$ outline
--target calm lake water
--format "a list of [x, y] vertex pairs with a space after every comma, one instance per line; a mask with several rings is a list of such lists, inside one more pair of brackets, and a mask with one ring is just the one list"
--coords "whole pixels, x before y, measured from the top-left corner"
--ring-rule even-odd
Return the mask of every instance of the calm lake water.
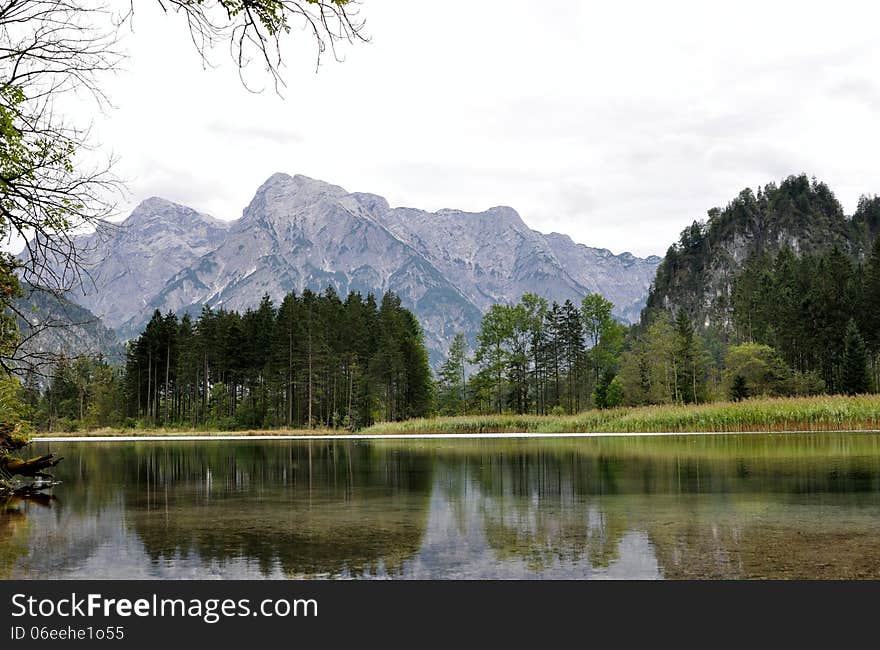
[[800, 434], [588, 439], [174, 442], [36, 444], [35, 453], [49, 449], [64, 456], [52, 499], [0, 503], [0, 578], [639, 578], [880, 578], [880, 436], [869, 434]]

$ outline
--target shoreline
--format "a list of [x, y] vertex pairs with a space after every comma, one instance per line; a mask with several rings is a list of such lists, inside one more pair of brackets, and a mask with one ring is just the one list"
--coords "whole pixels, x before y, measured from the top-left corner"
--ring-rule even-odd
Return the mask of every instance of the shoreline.
[[878, 429], [840, 430], [744, 431], [643, 432], [570, 432], [548, 433], [529, 432], [491, 433], [420, 433], [398, 434], [318, 434], [311, 435], [293, 434], [259, 434], [253, 435], [231, 434], [180, 435], [108, 436], [45, 436], [32, 438], [29, 443], [74, 442], [156, 442], [238, 441], [303, 440], [392, 440], [511, 439], [582, 438], [649, 437], [763, 435], [773, 436], [786, 435], [825, 434], [880, 434]]
[[319, 426], [311, 429], [283, 426], [221, 430], [210, 428], [146, 426], [128, 429], [111, 427], [77, 431], [34, 432], [32, 440], [41, 442], [60, 441], [130, 441], [146, 440], [191, 441], [206, 439], [244, 440], [324, 440], [437, 439], [571, 438], [725, 435], [834, 432], [880, 433], [880, 395], [838, 396], [789, 398], [758, 398], [736, 402], [717, 402], [700, 404], [627, 407], [603, 410], [588, 410], [574, 415], [531, 415], [503, 414], [415, 418], [397, 422], [383, 422], [355, 431]]

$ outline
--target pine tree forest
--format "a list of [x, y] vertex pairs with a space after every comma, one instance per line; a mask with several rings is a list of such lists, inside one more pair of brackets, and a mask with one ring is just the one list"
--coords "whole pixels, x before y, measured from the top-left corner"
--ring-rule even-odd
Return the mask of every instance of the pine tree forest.
[[396, 295], [387, 292], [378, 305], [373, 295], [350, 294], [342, 301], [331, 288], [321, 295], [305, 289], [301, 295], [288, 294], [277, 307], [265, 295], [257, 308], [241, 312], [204, 308], [198, 318], [155, 312], [143, 332], [128, 344], [125, 366], [116, 372], [103, 361], [83, 358], [60, 362], [36, 410], [39, 428], [76, 425], [97, 426], [126, 424], [153, 427], [170, 427], [235, 429], [332, 427], [354, 429], [380, 421], [394, 421], [428, 414], [432, 404], [432, 382], [420, 326]]

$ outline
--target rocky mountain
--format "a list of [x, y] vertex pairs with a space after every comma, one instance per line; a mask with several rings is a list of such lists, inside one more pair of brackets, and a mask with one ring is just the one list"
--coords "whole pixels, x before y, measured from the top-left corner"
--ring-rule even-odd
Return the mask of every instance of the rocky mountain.
[[126, 339], [138, 332], [126, 326], [135, 314], [142, 314], [149, 303], [181, 268], [187, 268], [222, 242], [229, 227], [228, 223], [197, 212], [189, 208], [154, 196], [142, 202], [121, 225], [108, 226], [95, 233], [79, 238], [78, 244], [87, 262], [88, 277], [69, 297], [99, 316], [105, 324], [118, 332], [121, 338]]
[[264, 293], [278, 299], [291, 290], [301, 291], [307, 287], [320, 291], [331, 285], [341, 296], [353, 291], [381, 293], [390, 290], [398, 294], [406, 305], [415, 311], [423, 324], [429, 349], [438, 350], [460, 330], [474, 331], [481, 314], [443, 274], [380, 223], [357, 199], [338, 187], [300, 176], [294, 177], [276, 173], [261, 186], [239, 220], [234, 223], [220, 245], [174, 275], [144, 309], [134, 314], [126, 326], [136, 331], [154, 309], [197, 312], [204, 305], [241, 310], [254, 305]]
[[646, 287], [650, 287], [661, 259], [655, 255], [645, 259], [637, 257], [627, 252], [615, 255], [606, 249], [591, 248], [574, 242], [567, 236], [559, 233], [552, 233], [545, 236], [561, 266], [583, 287], [601, 294], [615, 304], [615, 316], [622, 321], [629, 323], [635, 323], [639, 321], [641, 311], [645, 304]]
[[[103, 357], [112, 363], [124, 361], [124, 349], [114, 331], [106, 327], [104, 323], [87, 309], [61, 296], [24, 285], [22, 296], [15, 301], [15, 307], [19, 314], [18, 323], [22, 338], [21, 352], [27, 361], [22, 366], [40, 366], [44, 363], [52, 364], [59, 354], [72, 357], [81, 354]], [[44, 374], [49, 372], [49, 368], [37, 368]]]
[[528, 292], [539, 294], [550, 300], [578, 299], [587, 293], [598, 292], [616, 304], [616, 317], [629, 322], [636, 320], [659, 258], [639, 259], [628, 253], [616, 256], [609, 251], [576, 244], [567, 236], [556, 233], [545, 235], [528, 228], [516, 211], [508, 207], [495, 207], [481, 213], [469, 213], [456, 210], [443, 210], [433, 213], [408, 208], [388, 209], [386, 204], [374, 201], [374, 214], [391, 232], [414, 248], [460, 288], [467, 298], [483, 312], [493, 303], [513, 301]]
[[734, 280], [746, 261], [754, 255], [765, 252], [773, 255], [786, 246], [798, 255], [818, 253], [837, 246], [857, 259], [864, 255], [874, 237], [880, 234], [880, 197], [863, 197], [852, 217], [846, 216], [842, 207], [828, 186], [804, 175], [788, 177], [779, 184], [769, 183], [755, 192], [746, 188], [724, 208], [711, 208], [706, 221], [696, 221], [682, 232], [679, 241], [671, 246], [659, 267], [648, 300], [643, 320], [653, 312], [664, 309], [674, 313], [683, 307], [697, 323], [706, 327], [717, 326], [723, 329], [729, 325], [732, 291]]
[[197, 313], [204, 305], [241, 310], [255, 305], [266, 292], [276, 300], [291, 290], [334, 288], [341, 296], [350, 291], [375, 292], [395, 291], [422, 322], [433, 364], [439, 361], [456, 331], [475, 335], [482, 314], [492, 303], [518, 300], [524, 292], [536, 292], [551, 300], [580, 299], [585, 293], [598, 291], [617, 305], [615, 315], [626, 322], [637, 319], [660, 258], [643, 259], [579, 245], [560, 233], [545, 235], [528, 228], [513, 208], [496, 207], [477, 214], [448, 209], [434, 213], [408, 208], [391, 208], [383, 197], [364, 193], [350, 193], [340, 187], [299, 175], [293, 176], [275, 173], [261, 186], [238, 220], [225, 224], [180, 205], [154, 198], [141, 203], [127, 220], [93, 248], [105, 252], [94, 264], [95, 290], [77, 293], [73, 298], [102, 317], [123, 339], [138, 333], [154, 310]]

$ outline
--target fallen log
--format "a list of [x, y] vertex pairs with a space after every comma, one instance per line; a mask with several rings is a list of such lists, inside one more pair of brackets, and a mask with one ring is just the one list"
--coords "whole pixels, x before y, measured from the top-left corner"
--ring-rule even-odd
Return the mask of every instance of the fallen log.
[[51, 476], [43, 471], [56, 466], [64, 459], [51, 453], [25, 460], [8, 456], [0, 460], [0, 469], [11, 475], [16, 475], [34, 478], [51, 478]]

